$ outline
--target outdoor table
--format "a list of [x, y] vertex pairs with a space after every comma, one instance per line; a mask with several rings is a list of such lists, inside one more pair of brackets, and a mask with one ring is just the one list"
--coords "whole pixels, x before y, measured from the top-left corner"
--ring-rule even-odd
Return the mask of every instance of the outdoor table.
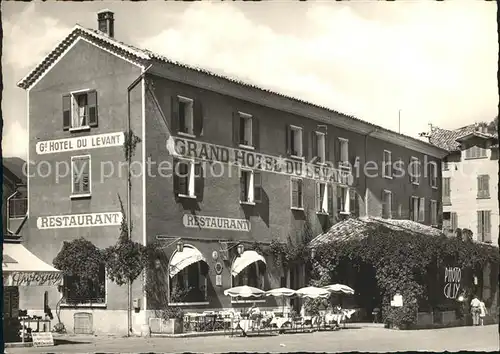
[[287, 323], [290, 323], [291, 325], [291, 322], [289, 318], [278, 317], [274, 317], [270, 323], [271, 326], [275, 324], [278, 329], [282, 329], [280, 328]]
[[243, 333], [244, 336], [247, 336], [247, 332], [253, 327], [253, 322], [255, 321], [248, 319], [240, 319], [233, 323], [233, 329], [241, 329]]
[[[52, 331], [51, 330], [51, 321], [49, 320], [43, 319], [25, 318], [21, 318], [18, 320], [20, 320], [22, 327], [21, 331], [22, 343], [26, 342], [25, 341], [25, 335], [26, 331], [25, 327], [27, 327], [32, 328], [28, 325], [31, 323], [35, 323], [37, 324], [37, 328], [36, 332], [40, 332], [40, 323], [44, 324], [48, 324], [48, 332]], [[25, 325], [27, 324], [28, 326]]]

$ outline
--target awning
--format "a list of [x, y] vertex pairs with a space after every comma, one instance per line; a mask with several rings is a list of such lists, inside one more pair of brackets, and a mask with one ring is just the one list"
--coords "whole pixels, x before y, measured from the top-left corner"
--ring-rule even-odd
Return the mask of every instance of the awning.
[[2, 265], [3, 281], [3, 286], [56, 286], [62, 284], [62, 272], [41, 260], [22, 245], [18, 243], [3, 243], [3, 261]]
[[176, 275], [183, 269], [187, 267], [192, 264], [202, 261], [208, 264], [205, 258], [198, 249], [191, 247], [184, 247], [182, 252], [176, 252], [172, 258], [170, 262], [170, 277], [174, 277]]
[[263, 264], [267, 264], [263, 256], [259, 254], [255, 251], [245, 251], [238, 258], [237, 257], [233, 263], [231, 273], [233, 277], [237, 275], [244, 269], [251, 264], [259, 261], [265, 263]]

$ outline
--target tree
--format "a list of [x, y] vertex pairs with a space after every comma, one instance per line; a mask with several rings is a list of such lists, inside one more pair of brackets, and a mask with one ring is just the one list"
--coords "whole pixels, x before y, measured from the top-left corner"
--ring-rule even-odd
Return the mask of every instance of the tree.
[[498, 115], [497, 115], [494, 120], [490, 122], [487, 126], [488, 132], [491, 134], [498, 134]]
[[[72, 284], [65, 284], [65, 288], [62, 289], [63, 295], [56, 306], [56, 314], [58, 318], [58, 328], [64, 332], [64, 326], [61, 322], [60, 317], [60, 305], [64, 299], [69, 304], [76, 304], [87, 299], [92, 298], [94, 280], [99, 278], [99, 272], [103, 262], [103, 253], [93, 244], [84, 238], [80, 238], [69, 242], [64, 240], [62, 248], [53, 261], [54, 266], [63, 272], [64, 275], [74, 277]], [[71, 296], [68, 298], [68, 290], [71, 290]]]

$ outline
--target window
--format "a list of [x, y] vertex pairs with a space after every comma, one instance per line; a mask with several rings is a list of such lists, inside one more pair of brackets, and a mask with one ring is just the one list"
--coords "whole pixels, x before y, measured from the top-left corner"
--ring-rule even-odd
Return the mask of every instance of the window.
[[421, 197], [419, 201], [419, 212], [418, 221], [421, 222], [425, 222], [425, 198]]
[[477, 177], [478, 188], [477, 191], [477, 198], [481, 199], [485, 199], [490, 198], [489, 185], [489, 175], [481, 175]]
[[238, 144], [250, 147], [248, 146], [253, 146], [253, 142], [252, 136], [253, 138], [252, 127], [252, 116], [248, 114], [240, 112], [239, 111], [240, 121], [240, 126], [239, 124], [240, 130], [239, 136], [240, 140]]
[[176, 197], [189, 198], [193, 198], [200, 197], [203, 191], [203, 169], [201, 163], [196, 163], [192, 160], [179, 159], [174, 162], [174, 188]]
[[71, 197], [75, 197], [90, 196], [91, 192], [91, 172], [90, 163], [91, 165], [90, 154], [85, 156], [77, 156], [71, 158], [72, 187], [72, 193]]
[[326, 138], [325, 133], [321, 132], [313, 132], [313, 158], [316, 157], [316, 162], [320, 163], [324, 163], [326, 160]]
[[419, 184], [420, 176], [420, 162], [418, 158], [414, 157], [412, 157], [410, 161], [409, 171], [410, 173], [410, 182], [413, 184], [417, 185]]
[[419, 219], [419, 204], [420, 198], [413, 196], [411, 197], [410, 198], [410, 220], [414, 221], [418, 221]]
[[438, 223], [438, 205], [436, 200], [431, 200], [430, 203], [431, 222], [432, 227], [433, 226], [436, 226]]
[[316, 210], [318, 213], [327, 214], [329, 213], [329, 207], [330, 203], [329, 200], [328, 185], [325, 183], [318, 182], [317, 184], [316, 182]]
[[9, 218], [24, 218], [27, 212], [27, 198], [14, 198], [9, 200], [8, 208], [8, 212]]
[[170, 294], [170, 304], [187, 303], [198, 303], [207, 301], [207, 281], [208, 267], [206, 263], [199, 261], [184, 268], [180, 271], [171, 279]]
[[458, 227], [458, 216], [456, 212], [451, 212], [450, 215], [450, 220], [451, 228], [452, 232], [456, 232], [455, 231]]
[[87, 304], [105, 304], [106, 300], [106, 277], [104, 264], [102, 264], [99, 269], [99, 273], [97, 279], [82, 279], [77, 276], [73, 276], [65, 275], [63, 282], [63, 292], [66, 304], [78, 304], [82, 305]]
[[465, 157], [466, 159], [485, 158], [487, 157], [487, 150], [484, 148], [477, 146], [472, 146], [465, 150]]
[[432, 188], [437, 188], [438, 186], [438, 181], [437, 166], [435, 162], [429, 162], [429, 168], [430, 172], [429, 177], [429, 181]]
[[339, 213], [344, 214], [349, 214], [350, 212], [350, 201], [349, 188], [344, 186], [337, 186], [337, 209]]
[[245, 268], [237, 275], [233, 279], [233, 286], [241, 286], [245, 285], [253, 287], [260, 289], [264, 289], [264, 283], [265, 265], [261, 262], [254, 262]]
[[179, 132], [185, 134], [194, 135], [194, 109], [193, 100], [189, 98], [178, 96], [178, 105], [179, 103], [178, 110], [179, 108], [178, 115], [179, 119], [178, 124]]
[[253, 204], [257, 202], [261, 202], [262, 195], [261, 188], [261, 173], [257, 171], [247, 170], [242, 169], [240, 172], [240, 203]]
[[297, 157], [301, 157], [303, 156], [302, 135], [302, 128], [294, 126], [290, 126], [288, 139], [289, 141], [289, 151], [291, 155]]
[[480, 210], [482, 211], [477, 211], [477, 228], [478, 240], [483, 242], [487, 242], [490, 243], [491, 241], [491, 211], [487, 210]]
[[343, 138], [339, 138], [339, 163], [340, 165], [344, 165], [348, 164], [349, 161], [348, 156], [348, 140]]
[[383, 190], [382, 201], [382, 217], [386, 219], [391, 219], [392, 217], [392, 192], [387, 190]]
[[301, 179], [293, 178], [291, 180], [291, 208], [294, 209], [302, 209], [303, 207], [303, 182]]
[[447, 161], [443, 161], [443, 166], [442, 164], [443, 168], [443, 171], [449, 171], [449, 162]]
[[85, 91], [74, 92], [63, 96], [63, 130], [76, 130], [87, 129], [91, 127], [96, 127], [98, 122], [97, 117], [98, 117], [97, 102], [97, 91], [83, 90]]
[[443, 200], [443, 204], [446, 205], [451, 205], [451, 188], [450, 183], [451, 179], [448, 177], [446, 177], [442, 179], [443, 187], [442, 185]]
[[384, 150], [383, 157], [383, 177], [388, 178], [392, 178], [392, 154], [390, 151]]

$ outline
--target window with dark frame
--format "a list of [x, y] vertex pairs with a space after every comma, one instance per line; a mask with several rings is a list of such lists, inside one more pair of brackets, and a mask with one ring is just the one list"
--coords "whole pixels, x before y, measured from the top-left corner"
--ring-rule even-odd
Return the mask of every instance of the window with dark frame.
[[76, 129], [74, 130], [86, 129], [92, 127], [97, 127], [98, 123], [97, 92], [94, 90], [78, 92], [63, 95], [63, 130], [69, 130]]
[[91, 193], [90, 168], [90, 156], [80, 156], [78, 157], [74, 157], [71, 159], [72, 181], [72, 195], [86, 195]]
[[489, 175], [479, 175], [477, 178], [477, 198], [480, 199], [486, 199], [490, 198], [489, 185]]
[[319, 213], [328, 214], [329, 210], [329, 206], [330, 204], [329, 199], [328, 186], [326, 183], [318, 182], [316, 184], [316, 211]]
[[388, 178], [392, 178], [392, 154], [390, 151], [386, 150], [384, 150], [383, 157], [383, 164], [384, 162], [383, 170], [383, 177]]
[[[207, 302], [207, 280], [208, 270], [207, 265], [202, 262], [196, 262], [180, 270], [170, 281], [170, 303], [175, 303], [178, 301], [182, 303], [192, 303]], [[181, 300], [172, 299], [173, 292], [177, 292], [178, 291], [182, 291], [185, 295]]]
[[302, 209], [303, 207], [303, 182], [301, 179], [293, 178], [291, 180], [291, 203], [292, 208], [298, 209]]
[[239, 133], [240, 140], [239, 144], [246, 146], [253, 146], [252, 135], [253, 137], [252, 126], [252, 116], [239, 112], [240, 118], [240, 135]]
[[264, 289], [264, 266], [258, 263], [261, 262], [254, 262], [243, 269], [240, 273], [233, 277], [233, 286], [242, 286], [246, 285], [260, 289]]
[[302, 129], [299, 127], [291, 126], [290, 129], [290, 152], [292, 156], [301, 157], [303, 156], [302, 135]]
[[491, 243], [491, 211], [489, 210], [479, 210], [481, 211], [477, 211], [477, 230], [478, 240], [484, 242]]
[[106, 300], [106, 276], [104, 263], [99, 267], [99, 273], [97, 279], [83, 279], [77, 276], [64, 275], [63, 292], [66, 304], [105, 304]]
[[386, 219], [391, 219], [392, 217], [392, 192], [384, 189], [383, 194], [382, 213], [382, 217]]
[[193, 100], [185, 97], [178, 96], [178, 119], [179, 117], [178, 126], [179, 132], [191, 135], [195, 134], [194, 133], [194, 104]]
[[22, 218], [26, 216], [27, 212], [27, 198], [13, 198], [9, 200], [9, 218]]

